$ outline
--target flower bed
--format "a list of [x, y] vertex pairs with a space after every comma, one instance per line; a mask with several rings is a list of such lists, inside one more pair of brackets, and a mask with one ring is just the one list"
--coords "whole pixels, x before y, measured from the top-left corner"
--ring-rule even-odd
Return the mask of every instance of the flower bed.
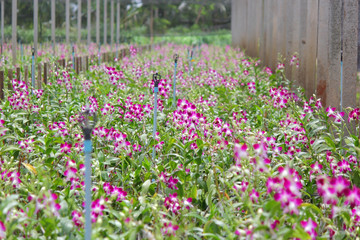
[[[186, 47], [169, 45], [143, 55], [126, 58], [112, 66], [92, 65], [91, 70], [80, 75], [60, 69], [52, 72], [48, 85], [42, 90], [31, 90], [21, 81], [13, 81], [13, 91], [6, 91], [7, 100], [0, 105], [0, 188], [0, 239], [82, 239], [84, 235], [84, 176], [83, 135], [79, 122], [83, 120], [82, 112], [88, 108], [91, 114], [97, 114], [97, 124], [92, 132], [93, 147], [92, 160], [92, 239], [160, 239], [164, 238], [203, 239], [330, 239], [354, 238], [359, 235], [360, 217], [359, 128], [355, 129], [360, 113], [359, 109], [346, 109], [346, 114], [331, 107], [324, 109], [316, 98], [305, 99], [301, 90], [292, 91], [289, 82], [284, 79], [283, 65], [279, 64], [275, 74], [269, 68], [261, 69], [258, 61], [247, 58], [242, 52], [229, 48], [204, 46], [195, 49], [194, 59], [190, 60]], [[161, 73], [157, 104], [157, 131], [153, 139], [154, 83], [151, 76], [156, 72]], [[174, 105], [172, 100], [174, 64], [172, 55], [179, 52], [176, 92], [177, 100]]]

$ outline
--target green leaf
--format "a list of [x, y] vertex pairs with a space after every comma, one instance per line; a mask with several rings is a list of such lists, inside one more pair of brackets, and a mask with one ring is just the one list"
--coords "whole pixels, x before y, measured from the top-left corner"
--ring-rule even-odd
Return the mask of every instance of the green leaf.
[[360, 169], [358, 168], [354, 168], [351, 174], [351, 182], [358, 187], [360, 187]]
[[333, 149], [335, 150], [336, 149], [336, 145], [332, 139], [330, 137], [326, 136], [325, 135], [324, 139], [327, 145]]
[[9, 145], [11, 146], [3, 147], [0, 152], [1, 153], [12, 151], [21, 151], [21, 148], [18, 147], [13, 145]]
[[197, 186], [194, 184], [191, 189], [190, 194], [189, 198], [190, 197], [193, 199], [197, 199]]
[[102, 151], [99, 151], [98, 155], [99, 165], [100, 163], [100, 167], [101, 169], [105, 160], [105, 157]]
[[202, 222], [204, 223], [207, 222], [207, 219], [201, 216], [195, 212], [191, 212], [186, 214], [183, 216], [188, 217], [192, 217], [196, 218]]
[[306, 232], [305, 231], [305, 230], [298, 225], [297, 226], [294, 231], [292, 235], [293, 237], [303, 239], [301, 240], [311, 239], [310, 235]]
[[278, 202], [274, 200], [271, 200], [265, 204], [264, 209], [268, 212], [270, 212], [270, 216], [272, 217], [274, 216], [279, 212], [281, 212], [281, 204]]
[[302, 207], [309, 208], [313, 209], [315, 212], [321, 216], [323, 216], [321, 209], [320, 209], [316, 206], [314, 204], [308, 203], [302, 203], [300, 206]]
[[5, 216], [8, 212], [10, 210], [14, 207], [18, 205], [18, 199], [19, 195], [11, 195], [8, 197], [1, 203], [0, 208], [1, 211], [0, 212], [1, 214], [5, 214]]
[[141, 193], [142, 195], [146, 195], [148, 191], [151, 184], [151, 180], [149, 179], [147, 180], [143, 183]]

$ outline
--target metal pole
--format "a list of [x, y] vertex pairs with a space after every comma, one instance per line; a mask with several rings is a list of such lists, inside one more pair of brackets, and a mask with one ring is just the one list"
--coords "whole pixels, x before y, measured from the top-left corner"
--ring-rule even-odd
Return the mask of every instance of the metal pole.
[[75, 53], [74, 46], [73, 44], [72, 51], [72, 56], [73, 68], [75, 71]]
[[55, 0], [51, 0], [51, 37], [52, 43], [53, 53], [55, 56]]
[[77, 19], [78, 17], [77, 22], [78, 33], [77, 40], [79, 44], [81, 40], [81, 12], [82, 14], [81, 9], [81, 4], [82, 0], [78, 0], [78, 12]]
[[23, 49], [23, 45], [20, 43], [21, 59], [22, 62], [23, 60], [23, 54], [24, 56]]
[[104, 41], [103, 42], [106, 46], [107, 42], [107, 0], [104, 0], [104, 20], [103, 24], [104, 28], [104, 39], [103, 37]]
[[[1, 0], [1, 45], [5, 44], [4, 43], [4, 0]], [[1, 52], [2, 54], [2, 51]]]
[[[154, 112], [153, 129], [153, 139], [155, 139], [155, 137], [157, 126], [157, 100], [158, 88], [159, 82], [161, 78], [161, 76], [157, 73], [153, 75], [154, 85], [154, 95], [155, 93], [154, 102]], [[155, 147], [153, 147], [153, 151], [152, 156], [153, 160], [155, 157]]]
[[16, 63], [16, 59], [17, 55], [16, 56], [17, 36], [17, 0], [13, 0], [12, 3], [12, 52], [13, 64], [15, 67]]
[[91, 42], [91, 0], [87, 0], [87, 45], [89, 46]]
[[69, 38], [70, 22], [70, 9], [69, 11], [70, 0], [66, 0], [65, 8], [66, 26], [66, 44], [69, 44]]
[[116, 26], [117, 24], [116, 29], [116, 43], [119, 44], [120, 44], [120, 0], [117, 0], [117, 5], [116, 10], [117, 8], [116, 12], [117, 18], [116, 23], [117, 21]]
[[31, 90], [33, 94], [33, 89], [35, 89], [35, 55], [34, 57], [35, 53], [35, 49], [33, 47], [32, 52], [32, 61], [31, 70], [32, 86], [32, 90]]
[[91, 222], [91, 204], [92, 200], [91, 193], [91, 155], [92, 147], [91, 136], [92, 135], [88, 134], [89, 136], [87, 140], [86, 135], [85, 136], [84, 144], [85, 164], [85, 240], [91, 240], [91, 233], [92, 229]]
[[176, 74], [177, 64], [178, 58], [178, 54], [175, 54], [174, 57], [174, 70], [173, 85], [173, 108], [175, 107], [176, 99]]
[[110, 20], [110, 40], [111, 48], [113, 47], [114, 39], [114, 0], [111, 0], [111, 4], [110, 7], [111, 5]]
[[34, 30], [34, 45], [35, 53], [35, 57], [37, 56], [38, 46], [37, 48], [38, 40], [38, 0], [34, 0], [33, 18]]
[[343, 55], [341, 51], [341, 77], [340, 82], [341, 80], [340, 85], [340, 111], [342, 111], [343, 103]]
[[[92, 200], [91, 193], [91, 160], [92, 144], [91, 139], [92, 127], [90, 126], [89, 119], [90, 114], [88, 106], [85, 113], [86, 116], [84, 121], [82, 124], [82, 128], [84, 136], [84, 144], [85, 166], [85, 240], [91, 240], [91, 229], [92, 231], [91, 222], [91, 204]], [[93, 127], [96, 124], [94, 123]]]
[[99, 44], [100, 44], [100, 0], [96, 0], [96, 43]]

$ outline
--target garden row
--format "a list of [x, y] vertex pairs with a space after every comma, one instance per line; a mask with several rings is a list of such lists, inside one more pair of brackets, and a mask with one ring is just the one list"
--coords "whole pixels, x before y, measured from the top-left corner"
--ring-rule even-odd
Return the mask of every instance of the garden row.
[[[4, 99], [4, 94], [3, 90], [6, 84], [11, 91], [12, 89], [11, 80], [15, 78], [24, 81], [27, 86], [29, 82], [29, 76], [31, 81], [34, 77], [33, 86], [34, 88], [41, 89], [43, 82], [46, 86], [48, 80], [49, 70], [50, 66], [56, 69], [60, 66], [69, 70], [71, 68], [78, 74], [82, 71], [89, 70], [89, 61], [93, 62], [96, 61], [100, 64], [102, 62], [118, 61], [118, 59], [131, 55], [131, 51], [135, 51], [135, 47], [127, 48], [123, 47], [117, 51], [103, 51], [99, 48], [97, 56], [94, 54], [83, 56], [82, 52], [75, 54], [75, 44], [72, 48], [72, 57], [66, 59], [64, 54], [61, 55], [62, 59], [55, 59], [58, 58], [54, 56], [49, 58], [45, 58], [47, 62], [40, 62], [36, 64], [36, 59], [34, 58], [31, 61], [23, 60], [19, 63], [21, 67], [18, 66], [14, 69], [5, 67], [11, 65], [5, 62], [5, 58], [3, 57], [2, 65], [6, 68], [0, 72], [0, 99]], [[150, 50], [152, 46], [150, 45], [145, 45], [137, 48], [137, 51], [141, 52]], [[45, 51], [45, 55], [51, 54], [49, 49], [48, 47]], [[29, 74], [29, 66], [25, 62], [30, 62], [30, 77]], [[80, 45], [80, 51], [82, 51], [83, 46]], [[23, 55], [21, 59], [25, 59]], [[93, 50], [88, 52], [93, 53]], [[31, 53], [34, 56], [34, 52]], [[7, 79], [4, 77], [7, 76]]]
[[[87, 110], [97, 120], [92, 135], [92, 195], [91, 214], [93, 239], [303, 239], [343, 239], [359, 237], [360, 215], [359, 134], [358, 121], [360, 109], [347, 109], [343, 112], [321, 106], [321, 100], [314, 98], [306, 99], [302, 89], [294, 89], [284, 77], [284, 65], [280, 63], [274, 73], [268, 68], [261, 68], [258, 60], [249, 58], [237, 49], [204, 45], [195, 49], [192, 58], [188, 47], [169, 44], [139, 55], [136, 51], [118, 61], [106, 63], [90, 61], [89, 68], [79, 72], [61, 66], [49, 74], [47, 84], [43, 84], [41, 89], [34, 89], [24, 81], [13, 80], [11, 90], [4, 89], [5, 99], [0, 106], [0, 233], [0, 239], [80, 239], [84, 237], [84, 137], [81, 127]], [[158, 84], [158, 97], [155, 104], [153, 76], [156, 72], [162, 76]], [[179, 54], [175, 73], [173, 54]], [[156, 109], [157, 117], [155, 134], [153, 115]], [[171, 96], [176, 82], [176, 102]], [[294, 56], [292, 63], [294, 67], [298, 65]]]

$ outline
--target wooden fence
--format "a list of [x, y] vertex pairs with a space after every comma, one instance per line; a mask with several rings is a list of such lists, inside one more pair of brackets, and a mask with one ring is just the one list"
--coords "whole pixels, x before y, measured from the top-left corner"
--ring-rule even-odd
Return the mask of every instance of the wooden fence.
[[[261, 58], [263, 64], [270, 67], [274, 70], [278, 63], [278, 56], [285, 57], [285, 73], [286, 77], [305, 89], [306, 96], [309, 97], [315, 94], [321, 99], [324, 106], [343, 108], [356, 105], [357, 66], [358, 48], [358, 0], [232, 0], [232, 19], [231, 24], [233, 45], [245, 49], [249, 56]], [[300, 62], [299, 68], [290, 66], [290, 60], [296, 52]]]
[[[35, 79], [34, 81], [37, 89], [41, 89], [43, 84], [47, 84], [50, 74], [49, 67], [54, 67], [53, 71], [57, 68], [61, 68], [66, 69], [69, 71], [74, 71], [77, 75], [81, 72], [89, 70], [90, 62], [95, 61], [97, 65], [99, 58], [101, 62], [113, 62], [117, 54], [119, 54], [119, 61], [122, 58], [131, 54], [128, 48], [121, 48], [118, 53], [116, 52], [105, 52], [98, 56], [96, 55], [75, 57], [74, 64], [72, 58], [63, 59], [59, 59], [56, 63], [52, 64], [48, 62], [40, 63], [35, 67], [34, 72]], [[31, 63], [28, 64], [21, 67], [11, 68], [3, 70], [0, 70], [0, 100], [5, 98], [4, 89], [6, 88], [12, 91], [12, 85], [11, 83], [13, 79], [24, 81], [26, 85], [30, 87], [32, 82]], [[152, 45], [145, 45], [137, 48], [140, 54], [141, 53], [152, 49]]]

